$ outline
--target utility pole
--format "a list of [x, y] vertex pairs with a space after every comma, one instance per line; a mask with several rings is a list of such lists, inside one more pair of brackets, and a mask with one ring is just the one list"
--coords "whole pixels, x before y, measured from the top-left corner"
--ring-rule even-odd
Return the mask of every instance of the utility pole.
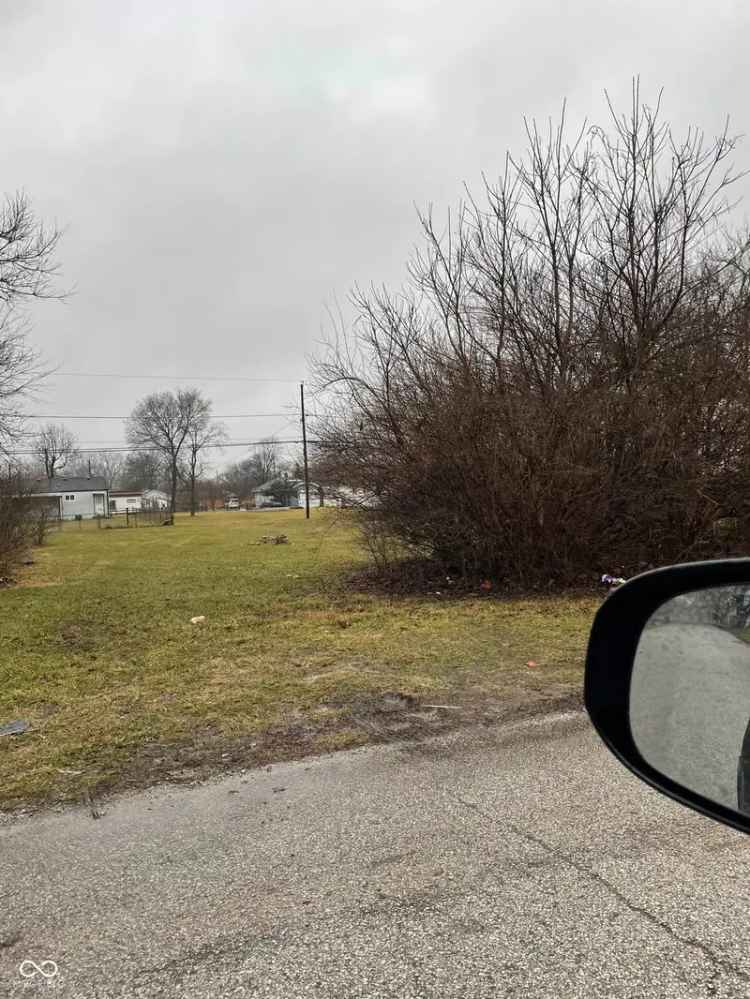
[[309, 474], [308, 455], [306, 429], [306, 422], [304, 388], [304, 382], [300, 382], [301, 415], [303, 442], [304, 474], [305, 488], [305, 514], [306, 520], [310, 518]]

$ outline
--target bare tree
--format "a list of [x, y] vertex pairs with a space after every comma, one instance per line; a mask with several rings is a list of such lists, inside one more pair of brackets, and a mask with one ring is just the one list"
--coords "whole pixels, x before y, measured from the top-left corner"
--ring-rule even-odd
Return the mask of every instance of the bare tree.
[[119, 484], [123, 469], [124, 463], [124, 459], [122, 453], [102, 451], [92, 456], [92, 471], [104, 478], [108, 490], [115, 489]]
[[279, 470], [279, 444], [272, 438], [255, 447], [252, 456], [251, 456], [261, 478], [261, 482], [267, 481], [273, 477]]
[[222, 478], [225, 489], [229, 492], [237, 494], [241, 499], [247, 498], [255, 488], [271, 480], [282, 470], [279, 458], [279, 444], [271, 438], [256, 447], [248, 457], [230, 465], [223, 471]]
[[189, 496], [190, 516], [196, 516], [196, 484], [205, 471], [201, 458], [205, 448], [221, 445], [227, 438], [226, 429], [220, 424], [211, 420], [211, 402], [205, 399], [202, 405], [196, 407], [191, 419], [185, 444], [186, 456], [181, 468], [182, 476], [188, 486]]
[[165, 466], [163, 455], [157, 451], [146, 450], [130, 452], [125, 456], [119, 478], [123, 488], [136, 490], [159, 489], [163, 487], [166, 481]]
[[509, 159], [498, 183], [487, 182], [481, 202], [470, 196], [445, 226], [422, 215], [423, 246], [411, 261], [407, 285], [400, 291], [354, 289], [355, 322], [343, 329], [318, 367], [318, 386], [327, 393], [327, 416], [316, 429], [326, 476], [373, 497], [365, 516], [369, 532], [393, 537], [400, 547], [468, 573], [486, 573], [522, 586], [590, 580], [597, 572], [709, 556], [717, 549], [711, 525], [718, 517], [738, 518], [738, 543], [750, 541], [750, 319], [750, 243], [745, 234], [724, 232], [729, 190], [736, 175], [727, 165], [736, 145], [725, 129], [712, 142], [693, 129], [681, 140], [661, 121], [660, 109], [643, 106], [636, 84], [631, 108], [622, 116], [609, 104], [609, 122], [568, 137], [564, 121], [543, 131], [529, 122], [527, 155]]
[[223, 469], [221, 473], [221, 483], [224, 493], [236, 494], [240, 500], [247, 499], [254, 487], [264, 481], [259, 477], [253, 457], [248, 457], [236, 462], [232, 463]]
[[90, 474], [104, 478], [107, 490], [112, 490], [118, 485], [124, 466], [124, 458], [121, 453], [113, 451], [92, 452], [85, 456], [79, 456], [74, 466], [76, 475], [85, 476]]
[[60, 236], [56, 229], [47, 229], [36, 217], [26, 196], [20, 193], [6, 198], [0, 206], [0, 453], [5, 453], [21, 432], [21, 418], [17, 409], [25, 394], [43, 375], [36, 354], [28, 344], [26, 322], [18, 310], [24, 299], [54, 297], [52, 279], [58, 269], [53, 258]]
[[78, 455], [78, 445], [74, 434], [63, 425], [50, 423], [43, 426], [35, 440], [35, 449], [46, 476], [51, 479], [63, 471], [68, 464]]
[[201, 508], [216, 510], [217, 506], [223, 506], [223, 498], [224, 492], [222, 478], [219, 472], [212, 476], [198, 476], [196, 483], [196, 496], [201, 505]]
[[149, 395], [136, 405], [127, 422], [126, 432], [128, 441], [133, 447], [152, 449], [162, 456], [167, 467], [170, 485], [170, 514], [173, 522], [176, 507], [177, 487], [180, 474], [180, 460], [191, 428], [200, 418], [200, 414], [210, 410], [210, 403], [195, 389], [179, 389], [175, 392], [165, 391]]
[[36, 217], [25, 194], [20, 192], [12, 196], [7, 196], [0, 210], [0, 300], [8, 306], [23, 298], [58, 297], [52, 287], [52, 278], [58, 270], [53, 258], [60, 236], [59, 230], [46, 228]]

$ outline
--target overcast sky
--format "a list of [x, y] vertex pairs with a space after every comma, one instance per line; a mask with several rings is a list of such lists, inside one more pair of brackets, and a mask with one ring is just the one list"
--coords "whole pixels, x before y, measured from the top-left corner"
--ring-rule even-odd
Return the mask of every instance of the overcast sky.
[[[51, 301], [34, 309], [33, 340], [48, 362], [64, 371], [290, 379], [286, 382], [196, 382], [213, 399], [217, 414], [292, 412], [308, 355], [322, 335], [326, 304], [345, 297], [352, 283], [398, 282], [417, 233], [415, 205], [444, 209], [460, 199], [462, 184], [500, 171], [506, 150], [522, 144], [523, 116], [556, 116], [565, 97], [573, 119], [605, 117], [602, 90], [627, 103], [633, 74], [640, 74], [643, 97], [654, 97], [663, 86], [665, 111], [679, 130], [694, 122], [713, 134], [729, 114], [734, 131], [748, 132], [748, 4], [721, 2], [512, 2], [508, 0], [337, 2], [179, 2], [110, 0], [12, 3], [2, 0], [0, 190], [26, 189], [40, 215], [66, 228], [60, 251], [64, 285], [76, 291], [64, 305]], [[63, 377], [53, 377], [33, 411], [59, 415], [125, 415], [144, 392], [177, 384], [148, 380]], [[228, 421], [235, 440], [299, 433], [284, 417]], [[123, 426], [115, 421], [70, 422], [85, 445], [123, 440]], [[742, 145], [738, 162], [750, 166], [750, 145]]]

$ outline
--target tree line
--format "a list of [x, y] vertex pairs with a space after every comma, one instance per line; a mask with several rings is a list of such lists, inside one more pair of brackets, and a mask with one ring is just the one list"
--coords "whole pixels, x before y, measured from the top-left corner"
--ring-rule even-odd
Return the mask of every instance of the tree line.
[[[29, 478], [42, 474], [48, 478], [92, 475], [103, 478], [108, 490], [137, 491], [157, 489], [168, 493], [170, 510], [185, 509], [193, 515], [200, 509], [216, 508], [229, 493], [245, 501], [260, 486], [270, 481], [269, 494], [275, 497], [285, 478], [302, 476], [298, 461], [285, 459], [278, 444], [272, 439], [253, 448], [250, 454], [215, 471], [211, 471], [210, 450], [219, 448], [227, 442], [226, 428], [211, 417], [212, 403], [194, 388], [152, 393], [137, 404], [126, 424], [126, 436], [132, 451], [81, 451], [77, 436], [62, 422], [42, 425], [31, 441], [32, 459], [26, 463], [25, 472]], [[274, 489], [274, 479], [279, 479], [278, 489]]]

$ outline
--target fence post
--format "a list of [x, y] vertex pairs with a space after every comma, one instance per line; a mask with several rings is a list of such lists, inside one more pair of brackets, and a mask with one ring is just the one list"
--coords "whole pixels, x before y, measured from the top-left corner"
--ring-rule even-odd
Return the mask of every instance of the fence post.
[[129, 524], [129, 520], [130, 516], [128, 507], [126, 507], [126, 528], [130, 526]]

